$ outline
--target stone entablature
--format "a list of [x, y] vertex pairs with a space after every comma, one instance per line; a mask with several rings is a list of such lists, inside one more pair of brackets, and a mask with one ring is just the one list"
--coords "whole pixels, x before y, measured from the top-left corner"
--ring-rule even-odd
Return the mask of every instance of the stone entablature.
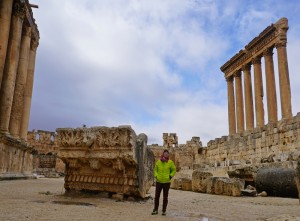
[[242, 134], [237, 134], [230, 136], [224, 136], [221, 138], [217, 138], [208, 142], [207, 147], [204, 147], [205, 153], [204, 157], [206, 161], [205, 163], [208, 168], [221, 168], [228, 170], [234, 166], [254, 166], [261, 165], [265, 163], [272, 163], [281, 165], [284, 167], [296, 168], [296, 163], [300, 156], [300, 112], [296, 116], [288, 120], [282, 120], [277, 123], [271, 124], [258, 128], [251, 132], [245, 132]]
[[136, 135], [133, 129], [129, 126], [120, 126], [118, 127], [97, 127], [87, 128], [85, 127], [73, 129], [69, 128], [61, 128], [57, 129], [59, 150], [58, 155], [66, 164], [65, 177], [65, 188], [67, 192], [72, 190], [77, 191], [85, 190], [96, 191], [102, 191], [116, 193], [121, 193], [127, 195], [132, 195], [144, 198], [147, 192], [153, 183], [153, 173], [154, 157], [152, 152], [147, 146], [147, 136], [144, 134]]

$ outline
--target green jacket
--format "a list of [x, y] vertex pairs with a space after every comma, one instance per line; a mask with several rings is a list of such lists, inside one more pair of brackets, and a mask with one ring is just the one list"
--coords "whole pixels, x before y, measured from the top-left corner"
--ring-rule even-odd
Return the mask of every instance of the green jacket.
[[176, 168], [174, 163], [172, 160], [168, 160], [168, 162], [163, 162], [160, 160], [158, 160], [155, 165], [154, 172], [154, 177], [155, 177], [157, 182], [162, 183], [169, 183], [171, 182], [171, 178], [175, 175], [176, 171]]

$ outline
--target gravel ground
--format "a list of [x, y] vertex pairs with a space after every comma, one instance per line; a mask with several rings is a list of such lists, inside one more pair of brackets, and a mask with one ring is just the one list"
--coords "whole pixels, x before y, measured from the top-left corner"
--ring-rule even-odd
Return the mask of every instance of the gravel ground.
[[[112, 199], [96, 196], [65, 196], [63, 186], [64, 182], [63, 178], [54, 179], [42, 178], [37, 179], [27, 180], [0, 181], [0, 221], [19, 220], [32, 220], [63, 221], [68, 220], [77, 221], [82, 220], [87, 221], [91, 220], [124, 221], [149, 221], [147, 220], [164, 221], [172, 220], [223, 221], [227, 220], [234, 221], [252, 221], [257, 220], [280, 221], [300, 221], [300, 208], [299, 199], [268, 197], [234, 197], [204, 194], [170, 189], [169, 202], [167, 212], [167, 216], [161, 216], [161, 213], [154, 216], [150, 214], [153, 208], [153, 199], [151, 198], [145, 201], [134, 202], [130, 201], [117, 201]], [[149, 191], [150, 196], [154, 197], [154, 186]]]

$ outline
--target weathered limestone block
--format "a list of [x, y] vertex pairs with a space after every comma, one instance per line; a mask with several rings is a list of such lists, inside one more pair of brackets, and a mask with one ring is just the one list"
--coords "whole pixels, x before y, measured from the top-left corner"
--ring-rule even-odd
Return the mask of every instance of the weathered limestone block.
[[147, 192], [152, 185], [154, 180], [153, 174], [154, 160], [154, 156], [152, 152], [147, 146], [147, 136], [144, 134], [136, 135], [133, 129], [129, 126], [120, 126], [118, 127], [97, 127], [87, 128], [85, 127], [73, 129], [69, 128], [60, 128], [56, 130], [58, 135], [58, 144], [59, 148], [58, 157], [66, 164], [65, 175], [65, 187], [66, 191], [82, 191], [86, 190], [100, 192], [104, 191], [106, 192], [117, 193], [145, 198]]
[[266, 191], [269, 196], [286, 197], [292, 197], [296, 198], [298, 196], [297, 193], [297, 189], [294, 178], [295, 176], [295, 171], [294, 169], [284, 168], [260, 168], [257, 172], [256, 181], [255, 185], [258, 192]]
[[31, 154], [33, 150], [30, 146], [25, 143], [10, 136], [0, 133], [0, 179], [21, 179], [34, 178], [33, 173], [33, 164], [32, 166], [33, 159], [33, 155]]
[[182, 178], [181, 183], [182, 181], [182, 190], [187, 191], [192, 191], [192, 180], [187, 178]]
[[297, 187], [299, 200], [299, 205], [300, 203], [300, 160], [298, 160], [296, 171], [295, 182]]
[[200, 170], [195, 170], [192, 175], [192, 190], [196, 192], [206, 193], [207, 191], [207, 187], [209, 180], [213, 175], [212, 173], [208, 172], [204, 172]]
[[243, 180], [232, 178], [234, 179], [223, 177], [211, 177], [208, 182], [207, 189], [207, 193], [219, 195], [237, 196], [241, 196], [241, 190], [244, 189], [245, 182]]

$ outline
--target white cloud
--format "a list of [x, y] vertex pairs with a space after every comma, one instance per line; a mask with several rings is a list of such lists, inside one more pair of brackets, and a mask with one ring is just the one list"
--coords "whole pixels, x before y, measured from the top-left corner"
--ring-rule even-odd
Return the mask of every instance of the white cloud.
[[[278, 10], [267, 11], [269, 4], [265, 3], [263, 8], [258, 8], [255, 3], [236, 1], [218, 1], [208, 0], [204, 1], [180, 0], [153, 1], [123, 0], [108, 1], [76, 0], [54, 0], [39, 2], [40, 8], [34, 11], [41, 35], [40, 45], [38, 51], [30, 128], [52, 130], [58, 127], [77, 127], [83, 124], [90, 126], [102, 125], [111, 126], [130, 124], [137, 133], [145, 132], [149, 137], [149, 142], [162, 143], [162, 132], [176, 132], [182, 144], [193, 136], [200, 136], [204, 144], [211, 139], [228, 134], [226, 82], [219, 68], [227, 60], [236, 53], [254, 37], [278, 17]], [[297, 73], [297, 53], [299, 46], [297, 32], [294, 33], [288, 49], [290, 62], [290, 73]], [[293, 74], [291, 80], [294, 103], [298, 97], [294, 95], [297, 91], [299, 79]], [[293, 104], [293, 108], [299, 110], [299, 106]]]

